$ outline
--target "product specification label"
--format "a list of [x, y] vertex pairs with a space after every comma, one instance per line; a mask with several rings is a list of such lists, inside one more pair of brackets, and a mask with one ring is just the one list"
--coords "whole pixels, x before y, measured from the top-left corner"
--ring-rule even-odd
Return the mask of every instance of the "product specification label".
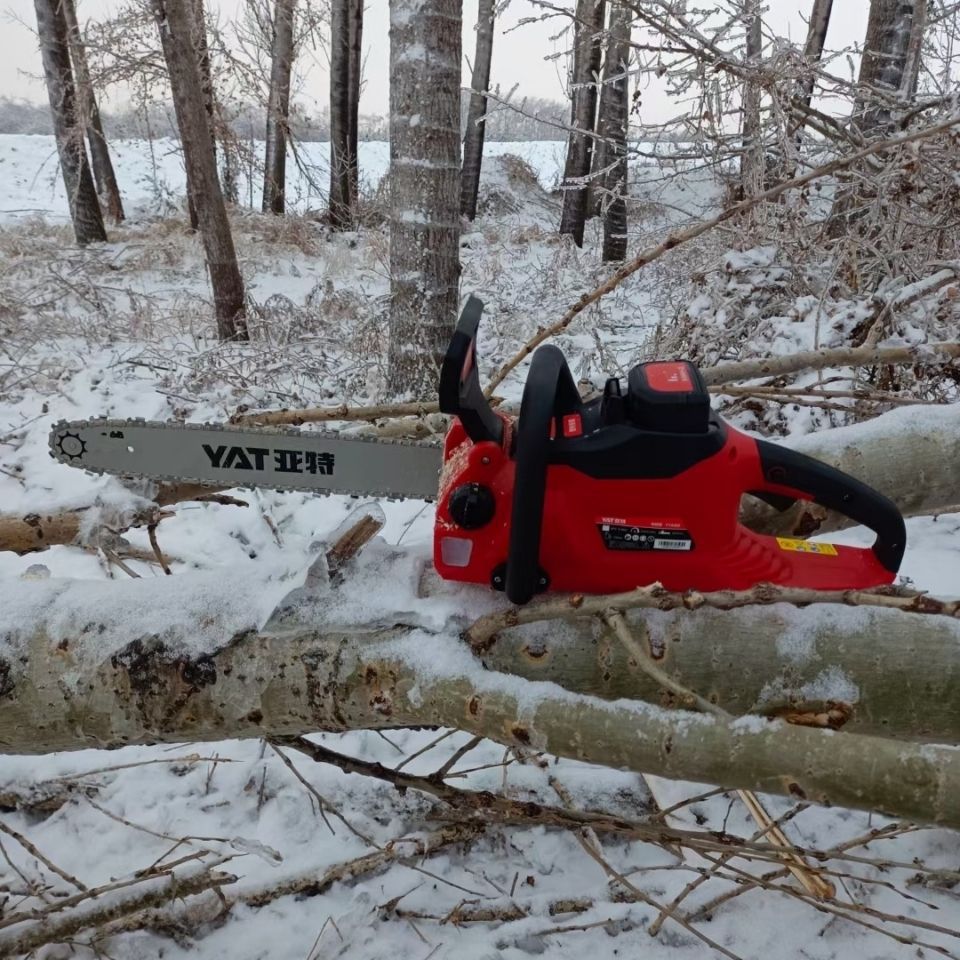
[[660, 524], [639, 520], [635, 522], [620, 518], [603, 518], [596, 523], [606, 549], [625, 551], [649, 551], [688, 552], [694, 548], [694, 541], [689, 531], [677, 522]]

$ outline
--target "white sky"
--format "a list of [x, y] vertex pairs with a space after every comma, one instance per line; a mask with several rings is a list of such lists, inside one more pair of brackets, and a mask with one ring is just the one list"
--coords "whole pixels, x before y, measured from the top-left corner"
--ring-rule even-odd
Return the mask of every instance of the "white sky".
[[[516, 26], [524, 19], [541, 15], [529, 0], [512, 0], [499, 22], [494, 48], [492, 82], [505, 91], [518, 84], [517, 94], [563, 99], [564, 60], [547, 59], [568, 47], [568, 38], [553, 39], [560, 29], [559, 19]], [[45, 103], [37, 41], [30, 28], [34, 24], [32, 0], [0, 1], [0, 94]], [[371, 114], [386, 114], [388, 99], [388, 0], [368, 0], [364, 24], [365, 86], [361, 101], [361, 112]], [[869, 0], [835, 0], [827, 47], [837, 50], [863, 39]], [[807, 31], [796, 0], [768, 0], [765, 21], [771, 31], [801, 42]], [[318, 51], [300, 65], [306, 71], [303, 88], [297, 98], [312, 112], [325, 104], [328, 94], [323, 54]], [[654, 123], [667, 119], [679, 112], [660, 87], [652, 86], [643, 91], [641, 122]], [[478, 0], [464, 0], [464, 56], [472, 61]], [[117, 4], [116, 0], [78, 0], [80, 22], [109, 13]], [[243, 0], [207, 0], [208, 10], [218, 10], [222, 23], [232, 19]], [[805, 0], [799, 5], [805, 15], [812, 0]], [[557, 5], [571, 5], [573, 0], [557, 0]], [[464, 83], [470, 82], [465, 58]]]

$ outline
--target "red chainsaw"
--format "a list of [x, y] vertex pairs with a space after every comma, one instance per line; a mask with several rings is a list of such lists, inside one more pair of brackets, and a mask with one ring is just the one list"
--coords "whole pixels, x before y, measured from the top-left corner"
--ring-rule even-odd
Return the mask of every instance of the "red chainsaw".
[[[456, 416], [441, 450], [436, 445], [284, 428], [115, 419], [62, 422], [52, 427], [50, 453], [63, 463], [97, 472], [166, 481], [389, 497], [438, 498], [434, 542], [435, 569], [447, 579], [492, 585], [520, 604], [541, 591], [617, 592], [658, 581], [670, 590], [745, 588], [762, 581], [821, 589], [861, 588], [892, 582], [906, 547], [904, 521], [893, 503], [864, 484], [816, 460], [740, 432], [711, 410], [707, 390], [695, 365], [685, 361], [643, 363], [631, 369], [625, 385], [610, 377], [600, 398], [583, 402], [560, 350], [542, 345], [533, 356], [517, 420], [494, 412], [480, 388], [474, 347], [483, 303], [470, 296], [443, 362], [439, 392], [441, 410]], [[812, 500], [876, 531], [877, 539], [870, 549], [763, 536], [746, 528], [737, 520], [743, 493], [762, 497], [782, 508], [797, 499]]]
[[[601, 398], [583, 402], [561, 350], [544, 344], [533, 355], [517, 419], [499, 415], [489, 405], [480, 386], [475, 351], [482, 304], [472, 296], [466, 305], [442, 366], [439, 408], [457, 417], [446, 436], [435, 527], [434, 560], [437, 571], [446, 579], [490, 584], [521, 605], [543, 590], [609, 593], [659, 581], [669, 590], [744, 589], [761, 581], [817, 589], [860, 589], [893, 582], [903, 557], [906, 533], [902, 516], [891, 500], [841, 471], [782, 446], [748, 436], [720, 418], [711, 408], [709, 394], [697, 367], [688, 361], [644, 362], [630, 369], [625, 392], [620, 378], [608, 378]], [[877, 535], [872, 548], [860, 548], [761, 535], [738, 521], [743, 494], [758, 496], [781, 509], [799, 499], [818, 503], [872, 529]]]

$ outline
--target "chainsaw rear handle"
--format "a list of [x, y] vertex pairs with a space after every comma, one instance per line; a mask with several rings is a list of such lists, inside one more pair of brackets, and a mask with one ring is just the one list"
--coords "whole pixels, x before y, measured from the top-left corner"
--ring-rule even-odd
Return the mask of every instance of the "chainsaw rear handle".
[[505, 578], [505, 593], [514, 604], [524, 604], [548, 586], [547, 578], [539, 566], [539, 558], [552, 421], [557, 417], [580, 410], [582, 402], [563, 353], [554, 345], [543, 345], [534, 353], [524, 389], [515, 437], [515, 475], [513, 492], [508, 555]]
[[834, 510], [875, 532], [877, 536], [872, 548], [874, 555], [884, 568], [894, 574], [898, 572], [904, 553], [906, 541], [905, 523], [897, 506], [889, 499], [867, 485], [835, 468], [791, 449], [762, 440], [755, 440], [765, 487], [760, 492], [812, 501], [828, 509]]
[[483, 301], [471, 294], [465, 304], [442, 364], [439, 387], [439, 410], [457, 416], [470, 439], [475, 443], [491, 441], [501, 445], [503, 438], [503, 421], [491, 408], [481, 388], [476, 360], [476, 336], [483, 309]]

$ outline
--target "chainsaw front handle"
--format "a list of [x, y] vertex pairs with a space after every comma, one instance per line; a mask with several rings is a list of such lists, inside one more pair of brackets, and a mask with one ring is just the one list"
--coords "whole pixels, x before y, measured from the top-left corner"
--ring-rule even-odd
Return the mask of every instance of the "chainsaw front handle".
[[757, 439], [756, 444], [763, 480], [763, 489], [757, 492], [795, 499], [808, 500], [840, 513], [857, 523], [869, 527], [877, 536], [872, 548], [875, 557], [885, 569], [894, 574], [898, 572], [905, 551], [906, 539], [905, 523], [897, 506], [886, 497], [862, 482], [833, 467], [786, 447]]
[[503, 440], [504, 422], [491, 408], [482, 390], [476, 359], [476, 336], [483, 309], [483, 301], [471, 294], [466, 302], [442, 364], [439, 387], [439, 410], [457, 416], [470, 439], [475, 443], [491, 441], [499, 445]]
[[539, 564], [539, 559], [552, 422], [559, 416], [579, 411], [583, 404], [563, 353], [554, 345], [543, 345], [534, 353], [522, 396], [521, 408], [515, 435], [515, 474], [511, 513], [509, 547], [505, 580], [505, 593], [514, 604], [525, 604], [536, 594], [548, 588], [548, 581]]

